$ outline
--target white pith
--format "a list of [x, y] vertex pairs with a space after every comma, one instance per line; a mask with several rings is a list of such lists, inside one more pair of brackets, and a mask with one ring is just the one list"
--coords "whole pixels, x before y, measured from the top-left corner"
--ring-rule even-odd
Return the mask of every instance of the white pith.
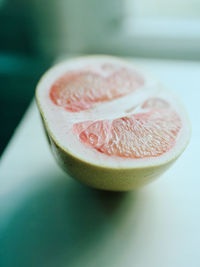
[[[163, 164], [178, 156], [186, 145], [190, 135], [190, 128], [186, 114], [182, 106], [174, 96], [160, 84], [160, 82], [153, 78], [142, 69], [133, 65], [112, 57], [89, 57], [63, 62], [49, 70], [43, 77], [38, 86], [37, 93], [37, 97], [41, 111], [49, 132], [55, 142], [67, 152], [84, 161], [86, 161], [92, 164], [108, 167], [132, 168], [137, 167], [151, 166]], [[76, 135], [72, 131], [73, 124], [84, 121], [93, 120], [115, 119], [145, 110], [140, 110], [140, 104], [150, 97], [158, 97], [168, 101], [181, 118], [182, 122], [182, 127], [177, 137], [175, 146], [169, 151], [160, 156], [138, 159], [133, 159], [118, 157], [108, 156], [82, 144]], [[145, 80], [145, 85], [134, 92], [125, 96], [109, 102], [99, 103], [95, 104], [92, 109], [78, 112], [68, 112], [62, 107], [55, 105], [51, 100], [49, 96], [49, 92], [52, 85], [56, 80], [68, 71], [83, 69], [84, 67], [92, 66], [95, 71], [100, 72], [99, 64], [108, 62], [119, 64], [128, 68], [132, 68], [142, 74]]]

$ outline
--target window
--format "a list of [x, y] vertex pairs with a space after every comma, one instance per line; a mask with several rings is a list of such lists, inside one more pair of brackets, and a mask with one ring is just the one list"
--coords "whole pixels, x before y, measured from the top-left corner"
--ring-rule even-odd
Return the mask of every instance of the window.
[[124, 42], [122, 46], [126, 47], [126, 51], [135, 55], [181, 58], [186, 59], [200, 59], [200, 0], [170, 0], [166, 1], [162, 0], [125, 0], [126, 14], [122, 29]]

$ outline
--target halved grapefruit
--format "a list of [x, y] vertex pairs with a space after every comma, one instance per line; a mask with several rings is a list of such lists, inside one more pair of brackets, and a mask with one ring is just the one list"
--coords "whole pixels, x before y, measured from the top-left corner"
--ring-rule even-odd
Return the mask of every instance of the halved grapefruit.
[[42, 78], [37, 86], [36, 95], [37, 102], [52, 151], [57, 161], [71, 176], [88, 185], [96, 188], [108, 190], [124, 191], [137, 188], [153, 180], [165, 171], [178, 157], [183, 151], [188, 143], [190, 135], [190, 126], [183, 106], [158, 80], [152, 77], [141, 68], [118, 58], [107, 56], [89, 56], [63, 62], [50, 69]]

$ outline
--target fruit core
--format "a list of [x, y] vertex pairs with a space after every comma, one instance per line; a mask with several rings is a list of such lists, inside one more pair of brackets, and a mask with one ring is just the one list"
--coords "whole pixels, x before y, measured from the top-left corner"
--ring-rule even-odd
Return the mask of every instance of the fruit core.
[[[117, 118], [91, 121], [86, 119], [73, 125], [72, 130], [82, 144], [88, 147], [106, 155], [133, 159], [157, 157], [169, 151], [175, 144], [182, 125], [180, 117], [167, 101], [161, 98], [155, 97], [151, 97], [129, 110], [131, 114]], [[74, 71], [69, 71], [56, 80], [51, 87], [49, 95], [52, 102], [56, 105], [61, 107], [68, 112], [72, 113], [76, 113], [88, 110], [92, 111], [96, 104], [107, 103], [130, 94], [132, 98], [135, 91], [143, 87], [145, 83], [145, 79], [137, 72], [124, 67], [118, 67], [108, 63], [104, 63], [99, 69], [94, 71], [89, 67], [82, 70]], [[134, 110], [139, 107], [139, 112]]]

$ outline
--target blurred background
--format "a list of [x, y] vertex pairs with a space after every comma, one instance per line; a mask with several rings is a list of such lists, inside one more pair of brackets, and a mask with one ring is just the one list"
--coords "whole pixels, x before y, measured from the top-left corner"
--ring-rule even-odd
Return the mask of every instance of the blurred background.
[[0, 0], [0, 107], [1, 111], [0, 150], [1, 154], [28, 105], [33, 97], [36, 84], [43, 72], [55, 61], [62, 57], [96, 53], [100, 53], [134, 57], [187, 60], [200, 60], [200, 0], [100, 0], [7, 0]]

